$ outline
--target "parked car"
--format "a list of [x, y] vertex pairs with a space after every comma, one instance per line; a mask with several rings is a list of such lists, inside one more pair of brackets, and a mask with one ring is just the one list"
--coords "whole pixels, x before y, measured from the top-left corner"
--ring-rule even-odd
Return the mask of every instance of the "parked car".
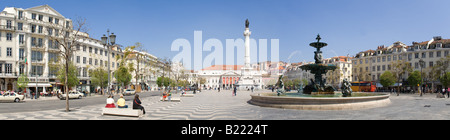
[[[70, 91], [69, 94], [69, 99], [80, 99], [85, 95], [83, 93], [76, 91]], [[60, 98], [62, 100], [66, 99], [66, 94], [62, 94]]]
[[20, 95], [14, 92], [8, 92], [6, 93], [2, 94], [4, 95], [0, 95], [0, 102], [19, 102], [24, 100], [24, 95]]
[[124, 91], [124, 95], [134, 95], [135, 94], [135, 90], [133, 89], [127, 89]]

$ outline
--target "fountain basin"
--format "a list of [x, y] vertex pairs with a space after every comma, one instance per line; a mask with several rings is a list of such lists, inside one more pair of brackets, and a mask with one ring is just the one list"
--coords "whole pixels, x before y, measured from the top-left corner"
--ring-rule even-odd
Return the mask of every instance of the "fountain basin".
[[287, 109], [310, 110], [355, 110], [382, 107], [390, 104], [389, 94], [377, 94], [364, 96], [342, 97], [334, 95], [322, 96], [318, 96], [302, 94], [297, 97], [291, 96], [273, 96], [272, 97], [273, 93], [268, 93], [264, 94], [255, 94], [251, 95], [251, 99], [248, 103], [259, 106], [265, 107], [282, 108]]

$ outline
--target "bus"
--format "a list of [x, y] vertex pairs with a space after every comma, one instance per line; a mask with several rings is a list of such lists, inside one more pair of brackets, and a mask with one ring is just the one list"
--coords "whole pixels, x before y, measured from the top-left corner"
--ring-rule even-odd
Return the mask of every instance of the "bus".
[[376, 88], [376, 83], [374, 82], [369, 82], [365, 81], [363, 82], [352, 82], [352, 87], [351, 87], [353, 92], [360, 92], [358, 91], [367, 92], [375, 92]]

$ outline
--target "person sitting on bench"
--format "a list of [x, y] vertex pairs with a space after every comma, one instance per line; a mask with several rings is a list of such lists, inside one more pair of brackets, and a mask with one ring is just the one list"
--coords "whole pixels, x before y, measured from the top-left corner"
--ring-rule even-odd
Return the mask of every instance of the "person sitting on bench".
[[116, 107], [114, 103], [114, 100], [111, 94], [107, 99], [107, 103], [105, 107], [106, 108], [115, 108]]
[[125, 105], [125, 98], [124, 100], [123, 95], [120, 95], [120, 100], [119, 98], [117, 102], [118, 108], [128, 108], [128, 105]]

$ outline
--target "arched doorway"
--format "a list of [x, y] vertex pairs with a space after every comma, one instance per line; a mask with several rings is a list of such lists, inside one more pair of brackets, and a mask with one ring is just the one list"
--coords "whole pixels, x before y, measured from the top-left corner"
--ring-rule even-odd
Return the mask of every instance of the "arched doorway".
[[7, 90], [13, 91], [11, 90], [13, 90], [13, 86], [12, 83], [8, 83], [7, 86]]

